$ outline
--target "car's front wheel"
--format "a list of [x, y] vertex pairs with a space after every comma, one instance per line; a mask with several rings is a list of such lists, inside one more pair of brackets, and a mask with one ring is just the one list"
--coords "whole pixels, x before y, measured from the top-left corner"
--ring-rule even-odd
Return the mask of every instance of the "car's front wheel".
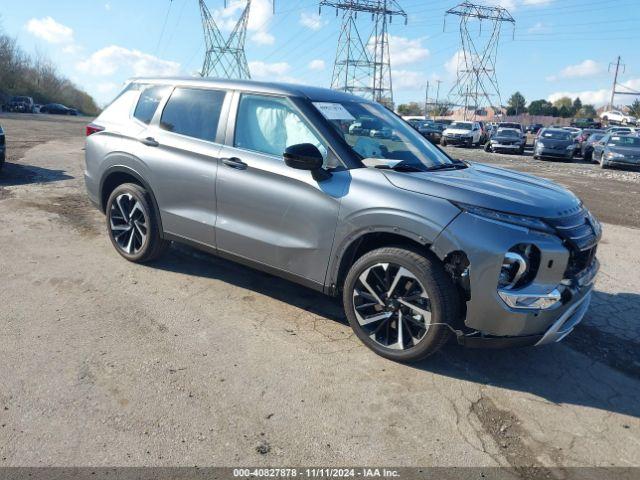
[[438, 261], [411, 250], [393, 247], [388, 247], [369, 252], [356, 261], [348, 273], [343, 290], [343, 302], [345, 311], [351, 327], [364, 344], [379, 355], [393, 360], [405, 362], [417, 361], [434, 353], [447, 341], [451, 328], [458, 319], [460, 309], [458, 293], [452, 281]]
[[151, 261], [159, 257], [165, 250], [168, 244], [161, 236], [157, 219], [149, 193], [140, 185], [129, 183], [118, 186], [111, 194], [106, 204], [106, 220], [109, 237], [112, 243], [120, 255], [130, 261], [140, 263]]

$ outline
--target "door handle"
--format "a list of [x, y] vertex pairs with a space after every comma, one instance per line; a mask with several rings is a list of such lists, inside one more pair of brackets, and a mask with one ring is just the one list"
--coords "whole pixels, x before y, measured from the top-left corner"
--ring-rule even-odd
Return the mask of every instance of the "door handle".
[[148, 138], [140, 139], [140, 142], [147, 146], [152, 147], [157, 147], [159, 146], [159, 142], [157, 141], [152, 137], [146, 137]]
[[230, 167], [235, 169], [242, 170], [246, 169], [249, 166], [244, 162], [236, 157], [232, 157], [230, 158], [226, 158], [222, 159], [222, 162], [226, 165]]

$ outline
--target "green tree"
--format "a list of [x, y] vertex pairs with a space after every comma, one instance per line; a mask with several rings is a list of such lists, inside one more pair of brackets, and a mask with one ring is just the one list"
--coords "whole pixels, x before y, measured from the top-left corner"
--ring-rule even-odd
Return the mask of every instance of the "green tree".
[[416, 102], [411, 102], [407, 104], [400, 104], [398, 107], [398, 113], [403, 116], [415, 116], [424, 115], [424, 109]]
[[528, 109], [529, 115], [554, 115], [554, 112], [557, 116], [557, 111], [554, 111], [554, 106], [549, 101], [542, 99], [532, 101], [529, 105]]
[[574, 100], [572, 105], [573, 115], [575, 115], [580, 111], [583, 106], [583, 105], [579, 97], [575, 97], [577, 98]]
[[640, 101], [639, 99], [635, 99], [633, 103], [628, 107], [629, 109], [629, 113], [633, 116], [637, 118], [640, 118]]
[[523, 95], [517, 90], [509, 99], [507, 105], [507, 115], [516, 115], [524, 113], [527, 111], [526, 106], [526, 101]]
[[590, 104], [584, 104], [579, 111], [574, 115], [581, 118], [593, 118], [597, 116], [597, 114], [596, 110], [594, 106]]
[[569, 111], [570, 112], [573, 106], [573, 102], [570, 98], [565, 96], [560, 98], [554, 102], [553, 103], [554, 106], [559, 110], [563, 107], [565, 107], [565, 111]]
[[558, 115], [563, 118], [568, 118], [572, 116], [573, 115], [572, 108], [573, 107], [568, 107], [565, 105], [561, 105], [558, 109]]

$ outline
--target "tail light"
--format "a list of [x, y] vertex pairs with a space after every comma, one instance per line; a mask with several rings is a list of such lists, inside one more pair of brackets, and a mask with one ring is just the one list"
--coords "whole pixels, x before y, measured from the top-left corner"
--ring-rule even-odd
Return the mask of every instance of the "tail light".
[[96, 133], [100, 132], [104, 130], [104, 127], [97, 125], [92, 123], [86, 126], [86, 136], [88, 137], [93, 134]]

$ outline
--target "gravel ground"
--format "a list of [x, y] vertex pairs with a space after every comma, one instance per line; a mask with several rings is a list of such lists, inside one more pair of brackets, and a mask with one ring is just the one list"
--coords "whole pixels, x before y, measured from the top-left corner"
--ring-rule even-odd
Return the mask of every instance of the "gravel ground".
[[[638, 230], [633, 216], [609, 216], [600, 250], [602, 266], [593, 307], [582, 325], [564, 342], [546, 347], [500, 351], [464, 350], [452, 344], [427, 361], [411, 366], [392, 363], [371, 353], [354, 338], [336, 302], [308, 289], [184, 247], [174, 247], [160, 261], [144, 266], [128, 263], [116, 254], [104, 232], [104, 218], [86, 200], [82, 178], [83, 119], [0, 115], [9, 139], [10, 159], [0, 177], [0, 279], [0, 339], [0, 466], [206, 466], [287, 465], [502, 466], [547, 468], [564, 478], [581, 478], [581, 471], [565, 470], [575, 466], [640, 466], [640, 327], [637, 321], [640, 309]], [[639, 201], [637, 186], [620, 171], [603, 174], [590, 165], [540, 164], [524, 157], [491, 156], [479, 151], [450, 150], [454, 153], [574, 182], [613, 182], [603, 201], [629, 209]], [[600, 201], [585, 184], [580, 195], [593, 209]], [[590, 175], [570, 173], [584, 166]]]

